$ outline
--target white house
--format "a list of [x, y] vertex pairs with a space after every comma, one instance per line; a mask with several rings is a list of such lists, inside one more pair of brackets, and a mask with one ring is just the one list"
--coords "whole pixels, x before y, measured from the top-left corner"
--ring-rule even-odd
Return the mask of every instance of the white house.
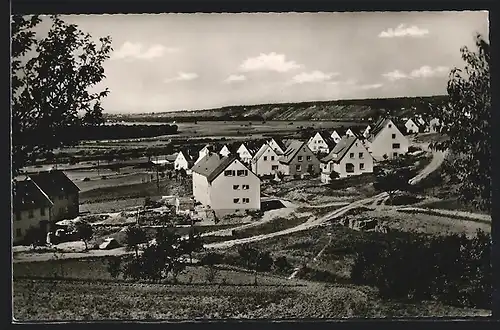
[[231, 152], [227, 146], [228, 145], [224, 145], [219, 152], [219, 154], [223, 156], [224, 157], [228, 157], [231, 153]]
[[373, 158], [364, 145], [357, 137], [345, 136], [326, 157], [321, 160], [321, 181], [324, 183], [329, 183], [331, 172], [337, 172], [340, 178], [367, 173], [373, 173]]
[[206, 206], [210, 207], [214, 211], [217, 216], [222, 216], [239, 211], [254, 210], [260, 210], [261, 205], [260, 200], [260, 180], [257, 175], [250, 170], [235, 156], [223, 157], [218, 154], [214, 153], [206, 156], [197, 163], [192, 169], [193, 174], [192, 178], [193, 188], [193, 193], [195, 200]]
[[46, 233], [49, 229], [49, 224], [51, 220], [52, 209], [54, 204], [49, 197], [34, 181], [27, 177], [24, 181], [18, 181], [14, 183], [13, 205], [14, 215], [12, 218], [13, 240], [14, 243], [19, 243], [23, 241], [27, 232], [31, 227], [43, 230]]
[[209, 145], [205, 145], [198, 153], [198, 157], [194, 164], [196, 164], [207, 155], [211, 152], [211, 149]]
[[356, 137], [356, 134], [350, 129], [352, 128], [348, 128], [345, 133], [345, 136]]
[[371, 127], [369, 124], [364, 130], [362, 134], [363, 137], [366, 138], [368, 137], [371, 129]]
[[238, 155], [242, 162], [246, 163], [250, 163], [253, 157], [253, 155], [244, 143], [243, 142], [237, 150]]
[[430, 120], [429, 125], [429, 131], [433, 133], [441, 132], [440, 131], [440, 122], [438, 118], [434, 118]]
[[338, 130], [334, 130], [331, 135], [331, 138], [335, 141], [333, 142], [338, 143], [342, 138], [341, 134], [339, 134]]
[[301, 176], [307, 173], [312, 174], [319, 174], [321, 170], [320, 167], [320, 161], [310, 149], [305, 142], [296, 140], [291, 140], [286, 143], [287, 147], [284, 154], [280, 158], [280, 170], [284, 175], [297, 176]]
[[374, 126], [367, 140], [367, 145], [372, 155], [377, 162], [386, 158], [393, 158], [408, 152], [409, 143], [408, 139], [404, 136], [391, 119], [387, 118], [381, 118]]
[[327, 132], [321, 131], [315, 134], [315, 135], [311, 137], [307, 143], [308, 146], [311, 151], [315, 153], [328, 153], [335, 147], [336, 143], [332, 137]]
[[280, 155], [281, 155], [285, 152], [286, 148], [284, 144], [280, 139], [276, 138], [271, 138], [268, 142], [268, 143], [271, 147], [274, 150]]
[[406, 133], [409, 134], [415, 134], [420, 132], [421, 130], [421, 125], [419, 121], [413, 118], [409, 118], [405, 123]]
[[273, 175], [279, 172], [280, 161], [279, 160], [280, 155], [271, 147], [269, 143], [265, 143], [254, 156], [251, 163], [252, 171], [259, 176], [266, 175]]
[[189, 154], [185, 151], [180, 150], [177, 154], [176, 158], [174, 162], [174, 169], [178, 170], [183, 169], [187, 171], [192, 167], [193, 163], [192, 159]]

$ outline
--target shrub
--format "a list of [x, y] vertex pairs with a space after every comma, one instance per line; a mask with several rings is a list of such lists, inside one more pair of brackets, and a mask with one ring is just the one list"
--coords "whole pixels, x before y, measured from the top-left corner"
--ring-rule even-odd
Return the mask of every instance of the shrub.
[[202, 257], [200, 261], [201, 265], [208, 266], [210, 266], [223, 263], [224, 259], [224, 255], [216, 252], [209, 252]]
[[285, 256], [280, 256], [275, 259], [273, 265], [275, 270], [280, 273], [285, 273], [289, 271], [292, 267], [288, 261]]
[[119, 275], [121, 272], [121, 261], [122, 261], [121, 257], [117, 256], [114, 256], [110, 258], [109, 257], [107, 265], [107, 269], [111, 277], [116, 279]]
[[448, 304], [466, 307], [490, 309], [492, 298], [492, 281], [490, 261], [490, 252], [491, 236], [479, 231], [474, 238], [469, 239], [464, 235], [452, 235], [444, 237], [430, 237], [415, 234], [389, 239], [385, 243], [375, 242], [370, 242], [364, 245], [356, 257], [351, 276], [354, 283], [376, 286], [383, 297], [412, 299], [417, 300], [437, 300]]
[[391, 205], [400, 205], [413, 204], [419, 202], [421, 199], [417, 196], [405, 193], [406, 194], [399, 194], [392, 196], [387, 200], [386, 204]]

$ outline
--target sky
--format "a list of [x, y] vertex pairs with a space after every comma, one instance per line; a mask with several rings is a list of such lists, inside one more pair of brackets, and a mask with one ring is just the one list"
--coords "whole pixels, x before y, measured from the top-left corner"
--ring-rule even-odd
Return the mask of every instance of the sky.
[[94, 38], [111, 35], [113, 51], [110, 58], [104, 64], [106, 78], [97, 88], [108, 87], [111, 92], [102, 104], [106, 113], [137, 113], [216, 108], [222, 106], [347, 99], [440, 95], [445, 94], [449, 71], [454, 67], [463, 67], [460, 50], [463, 45], [474, 49], [474, 34], [488, 35], [488, 12], [473, 12], [409, 12], [297, 13], [207, 14], [73, 15], [61, 16], [66, 22], [77, 24], [82, 31], [90, 33]]

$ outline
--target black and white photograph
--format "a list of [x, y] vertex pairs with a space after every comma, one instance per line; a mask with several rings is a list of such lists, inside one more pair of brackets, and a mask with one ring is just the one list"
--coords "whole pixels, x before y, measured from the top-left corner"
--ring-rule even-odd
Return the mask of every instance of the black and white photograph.
[[12, 323], [71, 321], [324, 320], [492, 317], [493, 279], [491, 261], [492, 167], [489, 11], [307, 12], [96, 14], [11, 14], [11, 155]]

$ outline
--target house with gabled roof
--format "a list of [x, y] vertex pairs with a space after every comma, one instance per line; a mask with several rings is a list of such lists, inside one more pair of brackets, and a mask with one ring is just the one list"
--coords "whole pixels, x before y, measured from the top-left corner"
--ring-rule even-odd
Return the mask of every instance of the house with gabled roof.
[[339, 128], [334, 130], [333, 131], [331, 134], [331, 138], [335, 141], [333, 142], [337, 143], [342, 139], [342, 135], [343, 133]]
[[187, 151], [188, 150], [180, 150], [177, 154], [175, 159], [174, 162], [174, 169], [177, 170], [183, 169], [187, 171], [189, 171], [194, 164], [193, 158], [191, 156]]
[[32, 180], [29, 177], [21, 181], [15, 181], [13, 184], [13, 215], [12, 219], [13, 241], [15, 243], [21, 243], [25, 238], [26, 232], [31, 228], [37, 228], [46, 232], [49, 230], [49, 226], [51, 219], [51, 210], [54, 204], [47, 194]]
[[345, 131], [344, 137], [345, 136], [355, 137], [357, 136], [353, 129], [349, 128]]
[[280, 155], [282, 155], [286, 149], [286, 147], [283, 141], [283, 140], [280, 139], [276, 137], [272, 137], [268, 142], [271, 147], [274, 151]]
[[279, 172], [280, 162], [280, 155], [277, 151], [273, 149], [269, 143], [264, 143], [257, 153], [256, 153], [251, 162], [252, 171], [259, 176], [268, 175], [273, 175]]
[[336, 143], [329, 133], [325, 131], [318, 131], [318, 132], [308, 140], [307, 144], [313, 153], [328, 153], [335, 147]]
[[208, 144], [203, 147], [203, 148], [198, 151], [198, 157], [194, 164], [196, 164], [208, 154], [214, 151], [214, 148]]
[[441, 131], [441, 127], [440, 120], [437, 118], [432, 118], [429, 122], [429, 132], [434, 133], [436, 133]]
[[369, 125], [363, 130], [362, 135], [365, 139], [366, 138], [368, 137], [371, 130], [371, 126]]
[[338, 173], [339, 178], [373, 172], [373, 158], [361, 140], [356, 137], [348, 136], [344, 136], [342, 139], [328, 155], [321, 160], [321, 181], [324, 183], [329, 183], [331, 179], [331, 173], [334, 172]]
[[280, 170], [283, 174], [292, 176], [301, 175], [308, 173], [316, 174], [320, 174], [320, 163], [318, 159], [308, 146], [306, 142], [295, 140], [290, 140], [286, 142], [287, 147], [284, 153], [280, 158]]
[[413, 117], [406, 120], [404, 124], [406, 131], [407, 134], [415, 134], [420, 133], [424, 131], [424, 127], [421, 122], [421, 121]]
[[239, 211], [256, 210], [260, 210], [260, 180], [258, 176], [250, 170], [234, 155], [228, 157], [224, 157], [217, 153], [209, 153], [198, 162], [192, 169], [192, 175], [193, 193], [195, 200], [210, 208], [215, 212], [217, 216], [222, 216]]
[[65, 219], [73, 219], [79, 215], [79, 194], [80, 190], [77, 185], [70, 180], [63, 171], [57, 170], [50, 170], [52, 171], [40, 172], [29, 176], [32, 181], [49, 197], [53, 204], [51, 210], [50, 221], [57, 221]]
[[228, 146], [227, 145], [223, 145], [221, 149], [219, 150], [219, 154], [225, 157], [229, 156], [231, 153], [231, 152]]
[[409, 142], [408, 140], [390, 118], [381, 118], [374, 126], [367, 140], [366, 146], [376, 161], [382, 160], [386, 158], [390, 159], [406, 153], [408, 152]]
[[238, 154], [239, 158], [242, 162], [246, 164], [250, 164], [252, 159], [256, 153], [260, 148], [262, 144], [262, 142], [258, 141], [247, 141], [242, 143], [239, 147], [236, 152]]

